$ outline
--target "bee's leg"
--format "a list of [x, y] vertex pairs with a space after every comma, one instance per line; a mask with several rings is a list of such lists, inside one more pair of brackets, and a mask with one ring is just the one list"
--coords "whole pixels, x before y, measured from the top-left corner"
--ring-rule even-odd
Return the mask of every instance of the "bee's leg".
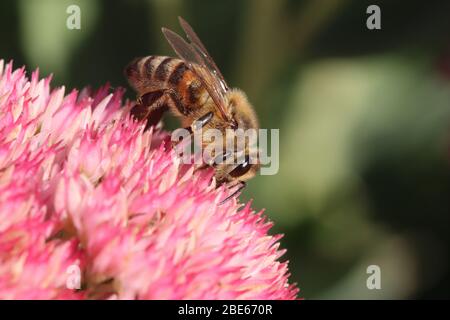
[[[207, 113], [196, 120], [188, 127], [183, 128], [188, 131], [191, 136], [195, 132], [193, 131], [197, 131], [204, 127], [212, 118], [213, 116], [213, 112], [209, 112]], [[184, 140], [179, 140], [181, 141], [172, 142], [172, 146], [173, 148], [177, 146], [179, 143], [183, 141]]]
[[[195, 132], [202, 129], [202, 128], [210, 122], [213, 116], [213, 112], [208, 112], [194, 121], [189, 127], [185, 127], [184, 129], [188, 131], [191, 138], [194, 133]], [[203, 163], [194, 169], [194, 172], [204, 169], [211, 166], [215, 163], [216, 163], [215, 159], [210, 163]], [[172, 148], [177, 148], [179, 147], [184, 148], [182, 144], [180, 143], [183, 143], [184, 139], [182, 139], [178, 141], [172, 141]]]
[[155, 125], [159, 123], [163, 115], [168, 109], [167, 104], [163, 103], [159, 103], [165, 94], [167, 90], [161, 89], [162, 90], [151, 91], [146, 93], [139, 97], [138, 97], [136, 105], [132, 107], [131, 111], [130, 111], [133, 117], [141, 121], [146, 119], [147, 121], [145, 129], [146, 130]]
[[218, 165], [219, 164], [224, 163], [229, 156], [233, 154], [230, 152], [224, 152], [226, 153], [222, 153], [216, 156], [208, 163], [204, 163], [202, 164], [194, 170], [194, 172], [205, 169], [205, 168], [214, 167]]
[[164, 104], [160, 106], [161, 107], [151, 109], [147, 118], [147, 122], [146, 125], [145, 130], [148, 130], [150, 127], [155, 126], [161, 121], [161, 119], [165, 112], [167, 112], [169, 109], [167, 105], [165, 104]]
[[240, 193], [243, 188], [245, 188], [246, 184], [244, 181], [238, 181], [237, 183], [231, 186], [232, 187], [237, 187], [237, 188], [234, 192], [219, 203], [219, 205], [222, 205], [232, 198], [236, 196]]
[[193, 131], [195, 131], [199, 130], [209, 123], [213, 116], [213, 112], [209, 112], [194, 121], [191, 126]]

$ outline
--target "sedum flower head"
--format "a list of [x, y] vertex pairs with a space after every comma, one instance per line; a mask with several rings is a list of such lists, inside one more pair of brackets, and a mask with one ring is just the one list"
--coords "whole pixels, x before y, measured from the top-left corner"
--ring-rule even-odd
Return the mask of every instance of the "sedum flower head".
[[66, 95], [64, 88], [50, 89], [50, 77], [40, 80], [36, 70], [28, 80], [24, 68], [13, 70], [12, 63], [5, 64], [0, 60], [0, 298], [7, 299], [295, 299], [298, 291], [295, 285], [289, 285], [287, 262], [278, 261], [285, 251], [279, 249], [279, 236], [267, 235], [271, 225], [263, 216], [262, 212], [254, 213], [249, 204], [241, 205], [234, 200], [218, 205], [231, 191], [215, 187], [212, 170], [194, 172], [193, 167], [180, 164], [167, 142], [168, 134], [161, 131], [144, 131], [144, 126], [130, 119], [128, 102], [122, 105], [123, 90], [110, 91], [107, 85], [95, 92], [85, 89], [79, 92], [75, 90]]

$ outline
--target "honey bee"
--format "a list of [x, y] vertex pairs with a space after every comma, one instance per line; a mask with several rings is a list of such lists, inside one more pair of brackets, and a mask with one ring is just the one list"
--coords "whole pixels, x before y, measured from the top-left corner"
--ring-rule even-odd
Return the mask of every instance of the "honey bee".
[[[239, 89], [229, 88], [222, 74], [199, 38], [190, 25], [179, 16], [179, 22], [187, 37], [188, 42], [174, 32], [164, 27], [161, 31], [179, 58], [175, 58], [164, 56], [151, 56], [136, 58], [125, 67], [125, 74], [130, 84], [138, 94], [137, 103], [131, 110], [132, 115], [139, 120], [147, 120], [147, 128], [158, 123], [163, 113], [169, 110], [180, 119], [183, 126], [191, 133], [199, 128], [193, 128], [194, 123], [199, 124], [205, 133], [210, 128], [218, 129], [225, 133], [226, 129], [259, 129], [257, 117], [252, 106], [243, 92]], [[259, 163], [251, 163], [249, 146], [245, 144], [245, 150], [234, 150], [244, 155], [243, 160], [237, 164], [219, 163], [215, 161], [209, 165], [214, 167], [216, 180], [219, 185], [225, 183], [231, 186], [237, 186], [236, 191], [224, 201], [236, 195], [246, 185], [246, 181], [254, 177], [260, 167]], [[225, 158], [230, 156], [229, 152], [224, 152], [215, 156]]]

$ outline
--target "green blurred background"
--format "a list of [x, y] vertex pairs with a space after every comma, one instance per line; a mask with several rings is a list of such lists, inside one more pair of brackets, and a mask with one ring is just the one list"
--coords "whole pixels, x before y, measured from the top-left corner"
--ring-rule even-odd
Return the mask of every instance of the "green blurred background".
[[[450, 298], [450, 159], [450, 1], [277, 0], [221, 1], [194, 1], [160, 0], [156, 1], [32, 0], [10, 1], [1, 0], [0, 5], [0, 59], [13, 59], [16, 67], [26, 65], [29, 72], [39, 66], [42, 76], [54, 73], [53, 85], [65, 85], [68, 90], [89, 85], [97, 87], [109, 81], [113, 86], [127, 86], [121, 70], [133, 57], [152, 54], [174, 55], [159, 30], [162, 25], [180, 32], [176, 16], [181, 15], [193, 25], [222, 70], [230, 85], [242, 88], [256, 107], [263, 128], [280, 128], [280, 172], [274, 176], [259, 176], [250, 183], [242, 198], [254, 198], [254, 208], [264, 208], [275, 226], [272, 232], [283, 233], [282, 246], [288, 249], [285, 259], [290, 260], [291, 280], [299, 284], [301, 297], [325, 299], [365, 298], [369, 299]], [[366, 7], [374, 3], [381, 7], [382, 30], [369, 31], [366, 27]], [[81, 9], [81, 30], [66, 29], [67, 7], [76, 3]], [[381, 267], [381, 290], [368, 290], [366, 269], [371, 263]], [[127, 97], [134, 98], [134, 93], [128, 88]]]

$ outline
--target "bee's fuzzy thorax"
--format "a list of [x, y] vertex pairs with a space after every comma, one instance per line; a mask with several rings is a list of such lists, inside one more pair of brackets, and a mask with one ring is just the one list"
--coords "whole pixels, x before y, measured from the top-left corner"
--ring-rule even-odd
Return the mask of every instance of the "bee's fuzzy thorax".
[[258, 129], [259, 125], [256, 114], [253, 107], [249, 101], [246, 94], [241, 90], [237, 88], [234, 88], [227, 92], [227, 98], [229, 106], [232, 110], [231, 111], [238, 123], [241, 122], [239, 126], [245, 129]]

